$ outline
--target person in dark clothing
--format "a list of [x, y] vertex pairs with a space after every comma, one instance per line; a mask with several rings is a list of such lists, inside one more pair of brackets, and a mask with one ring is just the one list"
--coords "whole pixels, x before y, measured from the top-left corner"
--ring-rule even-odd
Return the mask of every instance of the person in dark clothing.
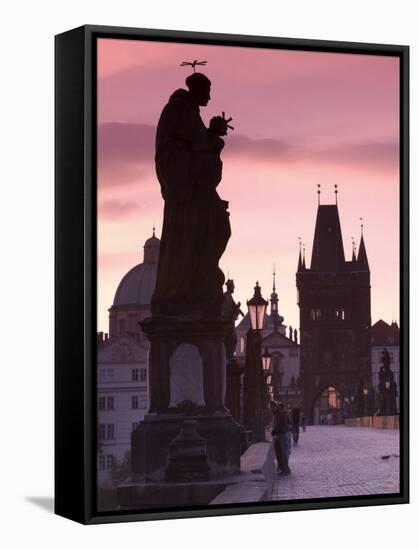
[[287, 442], [289, 431], [289, 422], [282, 403], [278, 404], [273, 401], [270, 404], [270, 409], [273, 415], [272, 433], [274, 445], [275, 454], [277, 462], [277, 473], [280, 475], [289, 475], [291, 472], [288, 463], [288, 459], [289, 455], [288, 450], [288, 442]]
[[292, 429], [292, 433], [294, 445], [298, 445], [300, 427], [301, 413], [300, 409], [296, 406], [292, 408], [291, 415]]

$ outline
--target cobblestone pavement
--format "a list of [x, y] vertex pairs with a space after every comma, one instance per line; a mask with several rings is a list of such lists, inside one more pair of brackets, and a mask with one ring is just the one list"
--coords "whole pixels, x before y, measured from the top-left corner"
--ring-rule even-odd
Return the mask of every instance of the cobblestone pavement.
[[[376, 430], [368, 428], [356, 428], [341, 426], [308, 426], [306, 432], [301, 432], [298, 445], [292, 447], [289, 463], [292, 475], [277, 478], [274, 485], [272, 500], [283, 500], [393, 493], [399, 492], [399, 430]], [[392, 455], [386, 459], [380, 458], [386, 455]]]

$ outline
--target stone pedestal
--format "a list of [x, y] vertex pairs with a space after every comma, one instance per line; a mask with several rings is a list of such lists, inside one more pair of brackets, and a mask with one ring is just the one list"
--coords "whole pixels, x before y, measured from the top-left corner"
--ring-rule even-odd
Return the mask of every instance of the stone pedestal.
[[209, 479], [210, 475], [210, 469], [207, 460], [206, 441], [197, 432], [197, 420], [184, 420], [179, 435], [169, 444], [169, 462], [165, 472], [165, 479], [169, 482], [180, 482], [201, 481]]
[[[240, 470], [240, 428], [224, 405], [226, 386], [226, 362], [224, 342], [226, 331], [229, 327], [220, 321], [197, 321], [168, 318], [152, 318], [144, 321], [141, 326], [151, 342], [149, 358], [149, 411], [132, 435], [132, 481], [141, 483], [146, 481], [163, 482], [167, 479], [166, 472], [174, 472], [169, 464], [174, 457], [177, 438], [185, 421], [195, 421], [196, 437], [204, 439], [207, 466], [194, 479], [214, 479], [237, 474]], [[183, 450], [187, 448], [183, 440]]]

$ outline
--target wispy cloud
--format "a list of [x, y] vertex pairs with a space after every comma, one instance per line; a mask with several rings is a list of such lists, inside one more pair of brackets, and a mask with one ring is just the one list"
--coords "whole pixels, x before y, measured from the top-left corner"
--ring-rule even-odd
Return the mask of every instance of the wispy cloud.
[[136, 201], [128, 200], [108, 199], [110, 200], [104, 200], [99, 203], [99, 209], [101, 216], [106, 219], [120, 219], [133, 214], [137, 214], [140, 209], [139, 205]]
[[150, 125], [113, 122], [100, 124], [98, 131], [98, 166], [99, 184], [104, 187], [109, 186], [126, 186], [140, 181], [154, 171], [154, 153], [155, 127]]
[[[378, 141], [350, 142], [323, 141], [321, 145], [290, 143], [282, 139], [254, 139], [238, 134], [233, 134], [226, 137], [226, 145], [222, 153], [223, 159], [238, 158], [248, 161], [276, 163], [301, 163], [317, 165], [339, 165], [343, 168], [359, 168], [363, 170], [387, 171], [391, 169], [398, 170], [399, 145], [395, 142]], [[156, 129], [152, 125], [129, 123], [104, 123], [99, 126], [98, 153], [99, 181], [101, 187], [127, 187], [131, 185], [144, 183], [154, 176], [154, 146]], [[131, 201], [121, 201], [113, 200], [104, 204], [104, 212], [107, 217], [117, 217], [135, 209], [137, 205]]]

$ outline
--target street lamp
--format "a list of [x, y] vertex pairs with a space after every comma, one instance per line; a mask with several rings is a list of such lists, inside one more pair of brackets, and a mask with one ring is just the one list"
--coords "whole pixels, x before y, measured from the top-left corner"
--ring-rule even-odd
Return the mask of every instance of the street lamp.
[[351, 395], [350, 400], [350, 411], [351, 417], [357, 416], [354, 413], [354, 409], [355, 395]]
[[254, 295], [247, 303], [249, 317], [251, 327], [247, 335], [246, 363], [247, 389], [247, 417], [248, 423], [252, 428], [252, 437], [254, 442], [265, 441], [265, 431], [264, 420], [265, 414], [264, 406], [266, 402], [264, 375], [263, 373], [269, 368], [271, 357], [267, 350], [262, 356], [262, 333], [265, 323], [268, 302], [261, 296], [261, 289], [257, 281], [254, 290]]
[[264, 327], [268, 303], [261, 295], [261, 289], [257, 280], [254, 290], [254, 294], [252, 298], [247, 301], [247, 305], [250, 319], [251, 327], [253, 331], [261, 331]]
[[367, 416], [367, 401], [368, 391], [368, 387], [364, 386], [363, 390], [364, 398], [364, 416]]
[[263, 370], [265, 373], [269, 372], [270, 365], [271, 361], [271, 356], [268, 350], [265, 346], [265, 350], [262, 356], [262, 362]]
[[385, 383], [385, 391], [386, 389], [385, 396], [385, 413], [388, 417], [389, 413], [389, 391], [391, 383], [390, 379], [387, 376], [385, 379], [384, 385]]

